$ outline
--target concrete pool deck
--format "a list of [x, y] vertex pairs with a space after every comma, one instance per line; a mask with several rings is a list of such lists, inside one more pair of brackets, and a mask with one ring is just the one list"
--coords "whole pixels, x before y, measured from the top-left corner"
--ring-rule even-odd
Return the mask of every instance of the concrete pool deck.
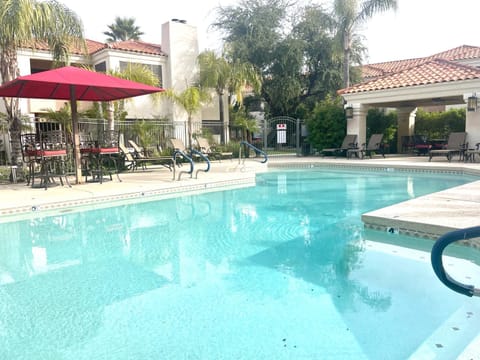
[[[426, 156], [389, 156], [385, 158], [377, 157], [365, 160], [323, 157], [271, 157], [266, 165], [258, 161], [247, 159], [242, 165], [236, 159], [211, 162], [211, 169], [208, 173], [198, 172], [198, 178], [190, 178], [188, 174], [182, 174], [181, 180], [172, 181], [172, 172], [165, 168], [153, 167], [143, 171], [120, 173], [121, 183], [114, 176], [112, 181], [106, 181], [102, 184], [96, 183], [52, 187], [47, 190], [29, 187], [25, 183], [0, 185], [0, 221], [8, 221], [11, 216], [27, 216], [33, 211], [44, 211], [90, 205], [98, 205], [127, 200], [135, 201], [153, 196], [172, 196], [199, 191], [211, 191], [216, 189], [255, 185], [255, 173], [277, 168], [306, 168], [319, 166], [360, 169], [366, 171], [401, 171], [405, 169], [412, 171], [425, 171], [472, 174], [479, 177], [479, 181], [421, 197], [363, 214], [362, 219], [366, 227], [381, 230], [391, 229], [398, 232], [420, 237], [435, 238], [450, 230], [480, 225], [480, 163], [447, 162], [444, 158], [434, 158], [431, 163]], [[198, 164], [195, 170], [204, 168], [204, 164]], [[178, 179], [179, 169], [175, 175]]]

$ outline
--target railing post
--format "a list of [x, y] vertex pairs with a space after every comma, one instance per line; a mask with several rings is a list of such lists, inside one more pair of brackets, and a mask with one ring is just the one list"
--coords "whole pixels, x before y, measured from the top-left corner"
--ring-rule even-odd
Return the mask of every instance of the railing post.
[[296, 156], [299, 157], [301, 156], [300, 141], [300, 119], [297, 118], [296, 121]]
[[445, 234], [438, 239], [433, 246], [431, 252], [431, 264], [436, 275], [443, 284], [454, 291], [467, 296], [480, 296], [480, 289], [476, 288], [472, 285], [467, 285], [459, 282], [449, 276], [444, 267], [442, 258], [443, 252], [447, 246], [454, 242], [462, 240], [466, 240], [480, 237], [480, 226], [465, 229], [455, 230]]

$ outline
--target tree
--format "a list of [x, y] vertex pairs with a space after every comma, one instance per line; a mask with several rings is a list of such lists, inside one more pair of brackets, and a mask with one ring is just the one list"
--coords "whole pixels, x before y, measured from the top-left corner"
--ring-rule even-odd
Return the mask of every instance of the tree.
[[242, 1], [236, 6], [220, 7], [217, 11], [218, 17], [212, 27], [220, 31], [228, 49], [228, 58], [250, 63], [260, 72], [262, 80], [261, 96], [267, 105], [264, 110], [271, 116], [284, 115], [297, 116], [299, 109], [311, 111], [317, 102], [329, 94], [334, 94], [341, 85], [342, 73], [341, 53], [335, 47], [336, 43], [330, 14], [318, 6], [294, 7], [296, 3], [285, 0], [254, 0], [250, 1]]
[[288, 6], [285, 0], [242, 0], [238, 5], [234, 6], [219, 7], [216, 9], [217, 13], [217, 19], [211, 26], [222, 33], [222, 38], [228, 46], [228, 52], [230, 57], [241, 62], [249, 62], [262, 72], [270, 66], [272, 59], [272, 54], [274, 47], [282, 37], [282, 27], [286, 14], [286, 10]]
[[188, 142], [187, 147], [192, 148], [192, 120], [193, 116], [196, 112], [200, 111], [203, 105], [211, 101], [211, 97], [209, 93], [204, 89], [198, 86], [191, 86], [180, 92], [176, 92], [172, 89], [168, 89], [160, 94], [165, 97], [169, 99], [174, 103], [180, 105], [184, 109], [187, 114], [187, 132], [188, 130], [187, 138]]
[[352, 50], [353, 46], [358, 46], [358, 37], [356, 32], [359, 26], [378, 13], [387, 11], [391, 9], [396, 10], [397, 6], [397, 0], [334, 0], [333, 5], [333, 11], [330, 19], [332, 26], [336, 29], [338, 42], [342, 45], [343, 59], [343, 84], [344, 88], [350, 87], [350, 66]]
[[111, 30], [103, 32], [103, 34], [109, 36], [106, 40], [107, 42], [111, 42], [133, 40], [140, 40], [140, 37], [145, 34], [140, 30], [139, 26], [135, 26], [135, 18], [126, 18], [116, 17], [113, 24], [106, 26]]
[[[292, 30], [292, 38], [296, 39], [301, 45], [303, 60], [301, 75], [302, 85], [302, 90], [299, 101], [303, 108], [306, 106], [310, 111], [320, 99], [324, 99], [328, 94], [335, 95], [337, 90], [342, 86], [342, 62], [337, 50], [335, 38], [328, 24], [329, 14], [320, 6], [306, 6], [299, 15], [297, 20]], [[296, 117], [303, 118], [297, 109]]]
[[[224, 96], [227, 91], [230, 98], [233, 95], [235, 95], [235, 102], [241, 105], [243, 101], [243, 93], [248, 85], [257, 93], [261, 86], [260, 76], [255, 69], [252, 64], [238, 61], [228, 61], [225, 57], [217, 56], [214, 51], [208, 50], [201, 53], [198, 58], [200, 69], [200, 84], [204, 87], [214, 89], [218, 97], [219, 103], [219, 111], [220, 121], [223, 126], [224, 122]], [[222, 143], [225, 139], [225, 135], [222, 131]]]
[[[70, 48], [73, 46], [86, 48], [83, 36], [83, 26], [81, 21], [75, 13], [65, 6], [53, 0], [47, 1], [25, 0], [11, 0], [9, 1], [0, 1], [0, 74], [3, 82], [8, 82], [19, 76], [17, 53], [19, 49], [27, 45], [35, 49], [41, 42], [46, 43], [51, 51], [55, 64], [68, 63], [69, 59]], [[20, 117], [19, 103], [17, 98], [4, 98], [5, 105], [9, 124], [10, 134], [12, 140], [12, 163], [17, 164], [21, 158], [21, 151], [19, 141], [22, 123]]]
[[[132, 81], [158, 87], [160, 82], [157, 76], [146, 66], [139, 64], [133, 64], [129, 63], [127, 67], [121, 70], [110, 71], [109, 74], [113, 76]], [[115, 111], [114, 112], [115, 107], [114, 102], [110, 101], [106, 103], [106, 117], [108, 121], [108, 128], [112, 130], [114, 129]], [[118, 103], [119, 112], [123, 112], [123, 102], [129, 100], [121, 100]], [[151, 97], [156, 98], [160, 95], [157, 93], [151, 94]]]

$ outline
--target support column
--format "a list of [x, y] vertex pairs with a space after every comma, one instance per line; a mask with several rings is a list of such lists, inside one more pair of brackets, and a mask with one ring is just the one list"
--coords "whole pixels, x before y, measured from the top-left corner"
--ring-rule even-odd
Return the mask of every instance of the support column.
[[[478, 106], [475, 111], [466, 111], [466, 115], [465, 130], [467, 133], [467, 137], [468, 147], [474, 149], [477, 143], [480, 143], [480, 109]], [[468, 97], [473, 94], [464, 94], [464, 100], [466, 104]], [[480, 105], [480, 99], [479, 101], [478, 105]]]
[[368, 106], [361, 104], [347, 104], [353, 107], [353, 118], [347, 119], [347, 134], [356, 134], [359, 148], [363, 143], [366, 143], [366, 119], [368, 111]]
[[417, 108], [407, 107], [397, 108], [397, 114], [398, 118], [397, 120], [398, 124], [397, 137], [397, 153], [402, 153], [402, 137], [406, 136], [410, 136], [414, 135], [415, 120], [416, 116]]

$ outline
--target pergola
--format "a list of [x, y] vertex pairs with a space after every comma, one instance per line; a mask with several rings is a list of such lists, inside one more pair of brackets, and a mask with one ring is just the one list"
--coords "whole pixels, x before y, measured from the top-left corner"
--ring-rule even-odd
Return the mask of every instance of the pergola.
[[[476, 93], [480, 94], [480, 52], [480, 48], [476, 47], [463, 46], [430, 57], [396, 62], [377, 64], [384, 67], [389, 66], [393, 70], [382, 76], [378, 76], [372, 79], [338, 91], [345, 101], [345, 105], [353, 114], [347, 117], [347, 134], [357, 134], [359, 143], [366, 143], [366, 117], [369, 108], [396, 108], [398, 115], [398, 149], [400, 149], [402, 136], [413, 135], [417, 107], [445, 105], [466, 105], [468, 98], [476, 98]], [[476, 106], [466, 112], [466, 124], [467, 140], [471, 147], [480, 142], [480, 110]], [[381, 73], [385, 71], [379, 66], [376, 70]]]

